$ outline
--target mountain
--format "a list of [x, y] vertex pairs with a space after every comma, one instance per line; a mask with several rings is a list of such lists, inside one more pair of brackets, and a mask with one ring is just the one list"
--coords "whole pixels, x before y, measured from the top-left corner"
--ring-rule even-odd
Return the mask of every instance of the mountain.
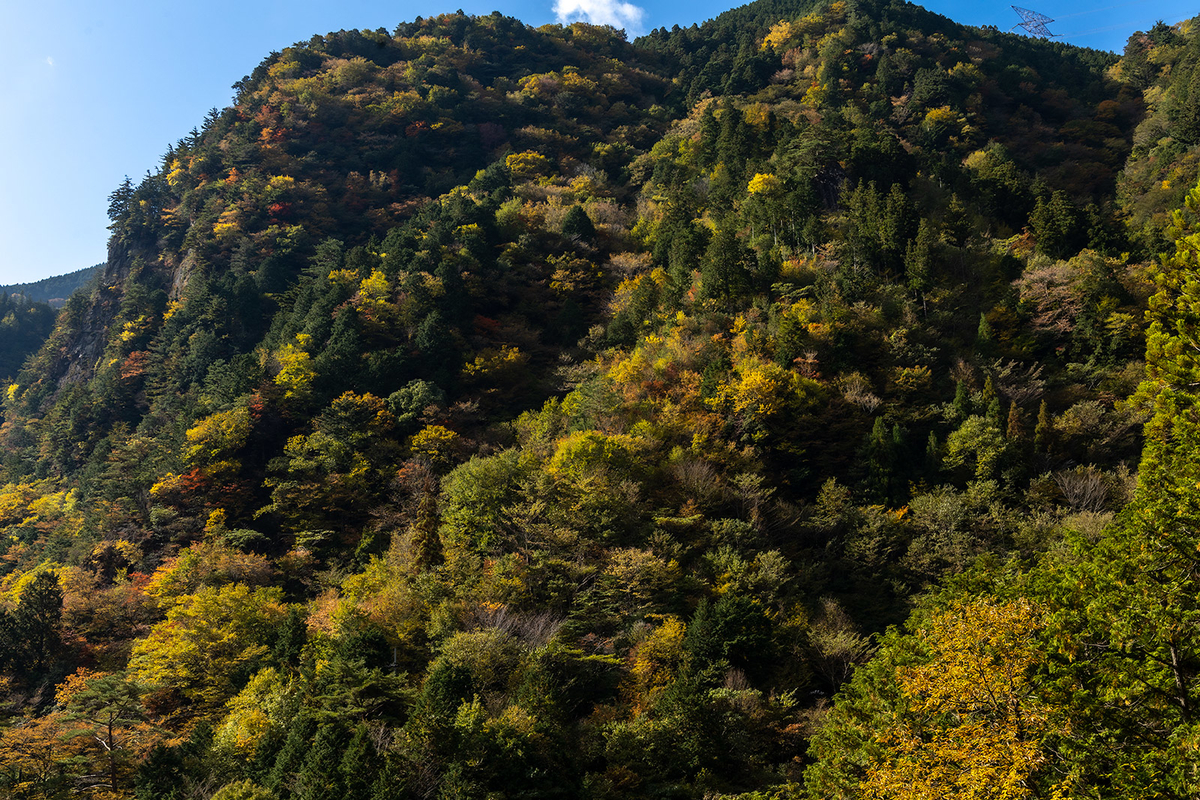
[[658, 30], [638, 40], [589, 24], [532, 28], [505, 16], [442, 15], [386, 29], [329, 33], [272, 54], [138, 185], [127, 181], [109, 197], [113, 236], [95, 286], [67, 300], [49, 337], [6, 388], [0, 432], [0, 665], [8, 715], [0, 723], [0, 785], [15, 796], [210, 797], [712, 797], [947, 796], [986, 784], [1021, 793], [1191, 796], [1190, 682], [1200, 655], [1187, 626], [1193, 529], [1159, 496], [1190, 504], [1191, 214], [1165, 180], [1186, 180], [1195, 156], [1187, 110], [1195, 39], [1187, 25], [1133, 36], [1124, 57], [960, 25], [906, 2], [759, 2], [688, 29]]
[[60, 276], [54, 276], [30, 283], [0, 286], [0, 294], [7, 296], [18, 294], [29, 301], [46, 303], [56, 308], [61, 307], [69, 296], [87, 286], [94, 276], [104, 265], [99, 264]]
[[65, 275], [48, 278], [37, 282], [0, 287], [0, 379], [10, 379], [16, 376], [27, 359], [41, 348], [53, 329], [55, 322], [54, 308], [64, 305], [68, 296], [86, 286], [102, 265], [92, 267]]

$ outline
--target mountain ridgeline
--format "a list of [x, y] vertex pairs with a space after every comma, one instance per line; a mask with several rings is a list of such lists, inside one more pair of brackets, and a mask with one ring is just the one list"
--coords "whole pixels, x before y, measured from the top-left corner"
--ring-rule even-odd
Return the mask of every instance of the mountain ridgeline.
[[61, 308], [70, 295], [85, 288], [103, 265], [97, 265], [67, 275], [57, 276], [30, 283], [0, 286], [0, 380], [4, 380], [6, 385], [20, 370], [28, 357], [39, 350], [53, 329], [55, 321], [55, 308]]
[[1196, 393], [1200, 222], [1200, 39], [1188, 23], [1134, 34], [1122, 56], [960, 25], [903, 1], [755, 2], [700, 25], [639, 37], [580, 23], [531, 28], [509, 17], [456, 14], [316, 37], [271, 55], [144, 177], [112, 192], [109, 255], [91, 290], [70, 295], [42, 347], [8, 374], [0, 438], [0, 790], [10, 797], [262, 800], [473, 798], [1194, 797], [1200, 789], [1194, 715], [1200, 701]]
[[77, 291], [86, 290], [89, 284], [103, 268], [102, 263], [67, 274], [56, 276], [29, 283], [0, 286], [0, 294], [7, 296], [17, 294], [27, 301], [48, 303], [54, 307], [61, 307], [69, 296]]

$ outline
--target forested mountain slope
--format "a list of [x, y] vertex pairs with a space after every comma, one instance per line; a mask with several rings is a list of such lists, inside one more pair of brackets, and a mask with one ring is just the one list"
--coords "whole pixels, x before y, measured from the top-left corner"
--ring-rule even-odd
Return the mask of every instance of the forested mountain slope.
[[28, 301], [48, 303], [59, 308], [70, 295], [85, 288], [95, 275], [104, 265], [99, 264], [67, 274], [55, 276], [29, 283], [0, 286], [0, 294], [7, 295], [18, 294]]
[[[1187, 594], [1188, 526], [1173, 518], [1159, 551], [1147, 544], [1188, 482], [1191, 220], [1159, 174], [1186, 177], [1194, 156], [1187, 111], [1195, 39], [1186, 26], [1135, 35], [1124, 58], [962, 26], [907, 3], [752, 3], [696, 28], [656, 31], [637, 41], [585, 24], [532, 29], [508, 17], [448, 15], [384, 30], [329, 33], [274, 54], [236, 86], [237, 99], [163, 154], [161, 170], [112, 193], [110, 255], [93, 293], [71, 297], [47, 342], [6, 388], [0, 432], [0, 669], [7, 698], [0, 730], [0, 785], [13, 797], [265, 798], [909, 796], [946, 795], [991, 781], [1021, 792], [1087, 796], [1097, 786], [1189, 797], [1191, 642], [1174, 601], [1139, 606], [1130, 573], [1152, 572]], [[969, 693], [1001, 680], [1012, 697], [983, 705]]]

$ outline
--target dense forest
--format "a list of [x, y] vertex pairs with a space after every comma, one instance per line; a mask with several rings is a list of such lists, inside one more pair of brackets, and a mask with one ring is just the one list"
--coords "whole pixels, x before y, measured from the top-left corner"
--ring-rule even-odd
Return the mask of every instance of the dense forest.
[[[532, 28], [505, 16], [444, 15], [384, 29], [329, 33], [271, 54], [142, 180], [113, 190], [108, 260], [7, 369], [0, 433], [0, 790], [11, 798], [286, 800], [437, 798], [1192, 798], [1200, 787], [1200, 144], [1200, 36], [1188, 22], [1133, 34], [1122, 56], [960, 25], [902, 0], [759, 0], [703, 24], [639, 37], [580, 23]], [[4, 296], [0, 326], [24, 326], [37, 306]]]

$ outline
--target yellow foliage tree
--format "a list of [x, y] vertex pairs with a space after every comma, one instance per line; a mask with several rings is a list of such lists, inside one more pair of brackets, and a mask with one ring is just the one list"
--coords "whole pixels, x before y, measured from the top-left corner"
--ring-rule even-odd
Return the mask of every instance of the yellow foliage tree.
[[231, 237], [240, 231], [240, 210], [236, 207], [224, 210], [214, 225], [213, 232], [216, 237], [223, 238]]
[[510, 154], [506, 157], [505, 164], [516, 179], [531, 179], [548, 173], [550, 169], [550, 160], [545, 156], [533, 151]]
[[414, 457], [425, 459], [436, 465], [443, 465], [449, 462], [459, 438], [457, 433], [441, 425], [428, 425], [413, 436], [410, 442], [410, 447]]
[[7, 525], [18, 523], [27, 515], [28, 506], [39, 494], [39, 488], [33, 484], [23, 482], [6, 484], [0, 488], [0, 524]]
[[312, 383], [316, 376], [311, 356], [307, 350], [311, 337], [302, 333], [297, 335], [295, 343], [287, 343], [274, 355], [279, 368], [274, 378], [274, 383], [285, 390], [284, 397], [288, 400], [302, 400], [309, 396]]
[[[884, 755], [869, 771], [860, 788], [865, 797], [922, 800], [957, 798], [964, 800], [1017, 800], [1040, 797], [1031, 778], [1047, 761], [1040, 743], [1053, 727], [1049, 705], [1037, 697], [1030, 674], [1040, 657], [1036, 636], [1041, 624], [1038, 612], [1027, 602], [995, 603], [980, 601], [959, 604], [933, 615], [917, 636], [933, 657], [925, 664], [898, 668], [897, 678], [905, 703], [894, 719], [874, 736]], [[1050, 796], [1061, 796], [1057, 787]]]
[[351, 302], [359, 311], [365, 321], [370, 325], [384, 325], [397, 313], [397, 306], [391, 302], [391, 286], [385, 274], [380, 270], [374, 270], [371, 275], [361, 281], [358, 290]]
[[675, 674], [685, 655], [684, 644], [686, 626], [678, 617], [670, 615], [663, 618], [658, 626], [631, 653], [627, 689], [636, 705], [642, 708], [649, 706], [657, 695], [674, 679]]
[[250, 431], [251, 421], [247, 406], [240, 405], [227, 411], [218, 412], [200, 420], [186, 432], [185, 461], [191, 466], [199, 468], [210, 477], [217, 477], [236, 472], [241, 466], [235, 455], [245, 444]]
[[463, 374], [471, 378], [489, 378], [493, 380], [501, 380], [524, 369], [529, 360], [529, 356], [514, 346], [503, 345], [498, 349], [487, 349], [477, 354], [474, 360], [464, 365]]
[[802, 377], [773, 363], [751, 358], [739, 367], [735, 379], [720, 385], [718, 394], [707, 402], [715, 409], [723, 409], [736, 415], [759, 437], [765, 436], [769, 426], [788, 420], [804, 410], [821, 393], [817, 382]]
[[269, 583], [274, 574], [269, 560], [261, 555], [241, 552], [217, 538], [195, 543], [176, 556], [166, 560], [153, 574], [145, 590], [146, 594], [165, 605], [172, 604], [185, 595], [193, 593], [203, 586], [216, 586], [234, 583], [253, 585]]
[[177, 692], [184, 699], [203, 705], [221, 704], [233, 694], [235, 678], [264, 658], [269, 651], [265, 644], [273, 627], [279, 623], [284, 614], [279, 588], [250, 589], [246, 584], [238, 583], [220, 587], [205, 586], [193, 594], [184, 596], [168, 613], [166, 620], [156, 625], [148, 636], [134, 644], [128, 671], [136, 679], [159, 689]]
[[82, 736], [75, 735], [80, 729], [78, 724], [64, 719], [60, 714], [52, 713], [45, 716], [28, 718], [10, 725], [0, 732], [0, 770], [14, 778], [5, 787], [16, 797], [54, 797], [64, 775], [71, 775], [73, 765], [86, 760], [92, 743]]
[[748, 193], [752, 195], [768, 195], [776, 193], [782, 188], [779, 180], [774, 174], [769, 174], [757, 173], [749, 182], [747, 189]]
[[274, 667], [266, 667], [258, 672], [238, 695], [229, 700], [226, 706], [227, 714], [224, 721], [215, 732], [214, 747], [221, 754], [248, 766], [253, 762], [263, 738], [269, 733], [289, 694], [290, 686]]
[[579, 480], [591, 473], [613, 470], [623, 475], [637, 470], [647, 443], [629, 435], [621, 434], [611, 436], [592, 430], [574, 433], [560, 441], [547, 467], [549, 474], [571, 480]]
[[176, 188], [182, 183], [184, 178], [187, 174], [187, 170], [181, 160], [177, 158], [172, 160], [167, 177], [167, 182], [172, 188]]
[[782, 20], [771, 27], [769, 32], [763, 41], [762, 50], [769, 50], [782, 51], [787, 44], [795, 35], [792, 22], [786, 20]]

